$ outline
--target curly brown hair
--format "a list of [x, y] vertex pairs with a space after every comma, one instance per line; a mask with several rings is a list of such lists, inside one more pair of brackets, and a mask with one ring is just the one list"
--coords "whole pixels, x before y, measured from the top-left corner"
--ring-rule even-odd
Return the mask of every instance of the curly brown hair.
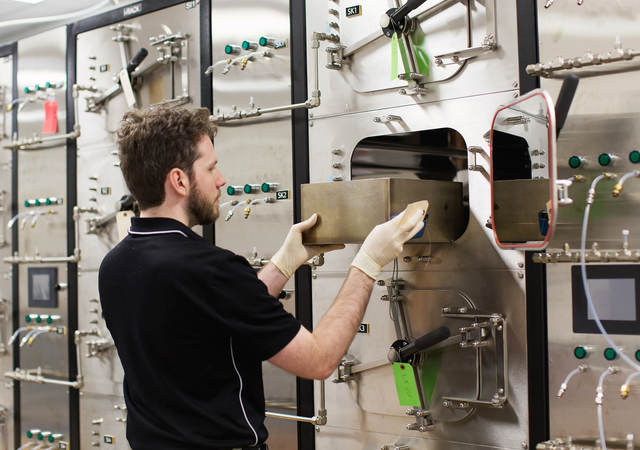
[[117, 136], [117, 143], [119, 148], [120, 166], [126, 183], [131, 193], [138, 202], [142, 210], [160, 205], [165, 199], [164, 184], [167, 175], [172, 168], [180, 168], [192, 179], [192, 165], [199, 155], [196, 146], [199, 140], [204, 136], [214, 137], [217, 128], [209, 119], [209, 112], [206, 108], [188, 109], [180, 107], [168, 107], [162, 106], [127, 112], [123, 117]]

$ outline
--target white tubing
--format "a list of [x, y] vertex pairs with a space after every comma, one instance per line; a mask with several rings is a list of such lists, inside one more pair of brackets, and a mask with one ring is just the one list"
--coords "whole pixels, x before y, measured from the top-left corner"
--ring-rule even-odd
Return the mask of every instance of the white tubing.
[[29, 327], [21, 327], [17, 329], [11, 337], [8, 342], [8, 345], [12, 345], [15, 340], [21, 332], [29, 329]]
[[607, 450], [606, 442], [605, 438], [603, 417], [602, 406], [602, 401], [604, 394], [603, 390], [603, 386], [604, 378], [608, 375], [616, 373], [618, 370], [610, 366], [605, 370], [601, 373], [596, 391], [596, 396], [595, 400], [597, 409], [597, 413], [599, 433], [601, 442], [601, 446], [602, 450]]
[[640, 372], [635, 372], [630, 375], [629, 375], [624, 384], [627, 385], [629, 385], [630, 384], [632, 379], [640, 375]]
[[603, 415], [602, 408], [602, 404], [598, 404], [597, 407], [597, 411], [598, 425], [602, 450], [607, 450], [607, 448], [604, 431]]
[[616, 345], [604, 328], [601, 322], [592, 300], [587, 280], [586, 267], [586, 241], [588, 222], [591, 204], [595, 193], [595, 188], [598, 182], [603, 179], [606, 175], [600, 175], [593, 180], [590, 188], [585, 209], [581, 238], [581, 250], [580, 263], [583, 286], [589, 309], [600, 332], [608, 343], [610, 347], [614, 348], [624, 361], [636, 371], [640, 371], [640, 365], [636, 364], [632, 359], [623, 352], [621, 348]]
[[569, 373], [565, 378], [557, 394], [558, 398], [562, 397], [565, 392], [566, 392], [568, 383], [572, 377], [578, 373], [579, 372], [583, 372], [586, 370], [586, 366], [585, 366], [581, 364], [576, 368], [570, 372]]
[[0, 28], [21, 25], [27, 25], [51, 22], [67, 20], [90, 13], [111, 3], [111, 0], [104, 0], [98, 4], [80, 11], [54, 16], [48, 16], [32, 18], [17, 19], [0, 22]]

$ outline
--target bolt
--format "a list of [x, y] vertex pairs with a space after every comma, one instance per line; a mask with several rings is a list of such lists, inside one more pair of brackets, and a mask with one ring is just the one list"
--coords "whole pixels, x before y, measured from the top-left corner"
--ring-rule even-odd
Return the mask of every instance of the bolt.
[[512, 88], [517, 88], [518, 86], [518, 81], [514, 81], [512, 85], [514, 87]]
[[516, 91], [513, 95], [513, 98], [518, 98], [519, 96], [519, 95]]
[[467, 312], [467, 308], [465, 307], [460, 307], [459, 309], [458, 307], [458, 312], [463, 314]]
[[502, 395], [504, 394], [504, 390], [503, 388], [499, 388], [498, 391], [499, 394]]
[[316, 425], [315, 427], [315, 431], [318, 432], [320, 431], [320, 426]]
[[521, 448], [524, 449], [528, 449], [528, 444], [524, 441], [522, 441], [521, 444]]
[[313, 279], [317, 279], [318, 276], [317, 273], [313, 273], [312, 276]]
[[412, 258], [410, 256], [406, 256], [404, 257], [403, 258], [403, 262], [407, 263], [411, 262]]
[[309, 121], [309, 127], [313, 127], [313, 121]]
[[520, 262], [519, 261], [518, 266], [519, 268], [523, 268], [524, 267], [524, 263]]
[[449, 401], [446, 400], [442, 402], [442, 406], [446, 408], [449, 408], [450, 406], [450, 405]]
[[382, 295], [380, 299], [382, 301], [389, 301], [389, 296], [385, 294], [386, 295]]
[[377, 283], [378, 286], [383, 286], [385, 285], [385, 281], [383, 280], [378, 280]]
[[524, 278], [524, 274], [522, 272], [518, 272], [518, 278], [522, 279]]

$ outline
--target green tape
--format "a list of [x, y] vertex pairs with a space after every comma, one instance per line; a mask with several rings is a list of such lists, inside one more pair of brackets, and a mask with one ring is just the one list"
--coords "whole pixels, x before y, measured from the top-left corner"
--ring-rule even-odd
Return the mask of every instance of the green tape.
[[430, 405], [441, 363], [442, 355], [440, 352], [429, 354], [425, 360], [422, 367], [422, 379], [423, 389], [425, 397], [425, 401]]
[[414, 369], [410, 364], [395, 362], [397, 363], [393, 363], [393, 372], [399, 404], [403, 406], [421, 406], [415, 378]]
[[[399, 38], [396, 32], [394, 33], [391, 40], [391, 81], [397, 79], [399, 74], [398, 63], [398, 54], [402, 61], [404, 73], [410, 73], [409, 58], [407, 54], [403, 39]], [[421, 30], [412, 34], [411, 39], [415, 56], [418, 72], [427, 77], [430, 72], [430, 61], [426, 52], [423, 48], [426, 36]]]

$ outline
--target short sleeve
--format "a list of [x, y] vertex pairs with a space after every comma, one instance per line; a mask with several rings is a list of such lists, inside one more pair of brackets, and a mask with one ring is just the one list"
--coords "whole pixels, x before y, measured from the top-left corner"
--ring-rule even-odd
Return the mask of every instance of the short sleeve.
[[245, 351], [249, 351], [256, 359], [267, 360], [284, 348], [297, 334], [301, 325], [283, 306], [278, 300], [269, 294], [267, 288], [244, 258], [222, 249], [208, 264], [205, 271], [208, 278], [206, 283], [210, 289], [210, 306], [216, 309], [214, 315], [223, 319], [234, 341], [241, 343]]

